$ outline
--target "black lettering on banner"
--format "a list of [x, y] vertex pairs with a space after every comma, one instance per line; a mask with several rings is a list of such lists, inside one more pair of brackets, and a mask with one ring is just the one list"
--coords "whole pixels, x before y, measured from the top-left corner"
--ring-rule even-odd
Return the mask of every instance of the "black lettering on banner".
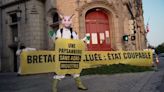
[[136, 58], [139, 58], [139, 54], [136, 52], [135, 54]]
[[53, 62], [55, 62], [55, 55], [53, 55]]
[[27, 62], [28, 64], [41, 63], [50, 63], [55, 62], [55, 55], [36, 55], [30, 56], [31, 55], [27, 56]]
[[43, 55], [45, 63], [46, 61], [47, 63], [47, 55]]
[[75, 44], [70, 43], [69, 45], [68, 43], [68, 48], [75, 48]]
[[27, 56], [27, 63], [32, 63], [32, 56]]
[[99, 61], [103, 60], [101, 56], [101, 54], [100, 54], [94, 53], [96, 54], [89, 54], [85, 55], [85, 60], [83, 61]]
[[123, 53], [124, 59], [127, 59], [128, 58], [126, 53]]
[[142, 54], [141, 53], [137, 53], [139, 54], [139, 58], [142, 58]]
[[33, 55], [33, 63], [37, 63], [37, 55]]
[[145, 53], [141, 52], [141, 56], [140, 59], [144, 59], [145, 57]]
[[116, 53], [115, 55], [115, 59], [121, 59], [121, 53]]
[[48, 62], [52, 62], [52, 58], [51, 55], [48, 55]]
[[134, 59], [136, 58], [135, 53], [131, 53], [131, 58]]
[[59, 57], [59, 61], [81, 61], [81, 56], [79, 55], [72, 55], [60, 54]]
[[42, 55], [39, 55], [39, 63], [42, 63]]
[[112, 60], [112, 58], [109, 52], [107, 55], [109, 60]]
[[151, 57], [151, 55], [149, 51], [148, 53], [148, 59], [152, 58]]
[[79, 69], [79, 63], [60, 63], [60, 69]]
[[101, 55], [102, 54], [99, 54], [95, 53], [94, 55], [95, 57], [96, 62], [97, 61], [101, 61], [102, 60]]
[[116, 60], [121, 59], [121, 53], [107, 53], [108, 59], [109, 60]]
[[125, 53], [127, 52], [123, 53], [124, 59], [135, 59], [140, 56], [138, 52], [133, 53], [135, 52], [129, 52]]
[[140, 52], [125, 52], [124, 54], [123, 52], [124, 59], [150, 59], [150, 53]]
[[126, 54], [128, 54], [128, 58], [131, 59], [133, 57], [131, 55], [133, 54], [129, 52]]
[[58, 52], [60, 53], [64, 53], [62, 47], [61, 49], [60, 47]]
[[71, 49], [59, 48], [58, 51], [60, 53], [64, 53], [77, 54], [82, 54], [82, 50], [75, 49]]

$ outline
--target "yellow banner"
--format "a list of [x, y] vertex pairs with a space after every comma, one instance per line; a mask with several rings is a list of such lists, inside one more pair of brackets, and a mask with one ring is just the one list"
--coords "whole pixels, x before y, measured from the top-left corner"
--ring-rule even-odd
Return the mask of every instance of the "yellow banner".
[[84, 47], [85, 47], [83, 42], [78, 40], [73, 40], [59, 39], [54, 43], [56, 43], [56, 47], [55, 50], [57, 51], [34, 51], [22, 52], [21, 57], [21, 74], [32, 74], [41, 73], [56, 72], [56, 73], [61, 75], [66, 74], [75, 74], [80, 73], [82, 69], [87, 68], [96, 67], [102, 65], [107, 65], [123, 63], [121, 64], [127, 64], [139, 66], [151, 66], [152, 64], [153, 59], [152, 58], [152, 51], [85, 51], [84, 53]]
[[56, 52], [56, 61], [57, 61], [55, 65], [56, 65], [55, 70], [56, 68], [56, 73], [60, 75], [67, 74], [79, 74], [81, 72], [82, 68], [81, 66], [82, 66], [81, 64], [83, 56], [84, 49], [85, 45], [84, 47], [84, 42], [80, 41], [81, 40], [76, 40], [57, 39], [55, 43], [56, 44], [55, 48]]
[[26, 52], [22, 52], [20, 59], [20, 62], [21, 74], [31, 74], [40, 73], [55, 72], [55, 61], [56, 63], [55, 58], [56, 57], [55, 54], [56, 54], [55, 51], [26, 51], [28, 52], [24, 51]]
[[127, 64], [139, 66], [151, 66], [152, 62], [152, 52], [150, 51], [97, 51], [99, 52], [95, 51], [86, 51], [84, 57], [83, 61], [85, 62], [83, 68], [88, 68], [97, 66], [102, 65], [106, 65], [117, 64], [121, 63], [123, 64]]

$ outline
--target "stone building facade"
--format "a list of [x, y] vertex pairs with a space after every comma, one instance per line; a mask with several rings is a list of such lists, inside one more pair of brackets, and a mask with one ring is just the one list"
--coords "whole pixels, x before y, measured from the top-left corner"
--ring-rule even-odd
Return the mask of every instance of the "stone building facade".
[[[85, 34], [89, 34], [91, 36], [91, 40], [89, 44], [87, 44], [88, 50], [103, 50], [107, 51], [116, 50], [141, 50], [146, 48], [146, 36], [144, 27], [142, 3], [142, 0], [0, 0], [0, 59], [0, 72], [12, 72], [17, 71], [16, 66], [17, 68], [17, 59], [15, 53], [17, 49], [19, 43], [24, 43], [27, 47], [31, 47], [36, 48], [39, 50], [50, 50], [53, 48], [53, 44], [52, 40], [48, 36], [48, 31], [51, 30], [57, 31], [56, 30], [61, 27], [59, 15], [57, 11], [60, 11], [64, 15], [71, 16], [69, 15], [75, 14], [73, 17], [73, 23], [72, 28], [78, 33], [80, 38], [85, 37]], [[122, 37], [125, 35], [128, 35], [128, 41], [123, 41]]]

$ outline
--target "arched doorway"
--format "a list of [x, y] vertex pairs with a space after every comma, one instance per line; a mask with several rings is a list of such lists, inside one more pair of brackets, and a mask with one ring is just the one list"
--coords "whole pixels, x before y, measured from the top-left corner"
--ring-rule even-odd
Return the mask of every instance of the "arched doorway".
[[86, 29], [86, 34], [90, 35], [90, 42], [87, 44], [88, 50], [93, 51], [109, 51], [111, 50], [110, 33], [110, 29], [109, 20], [110, 20], [108, 16], [103, 9], [98, 9], [94, 8], [96, 9], [92, 9], [87, 12], [85, 17]]

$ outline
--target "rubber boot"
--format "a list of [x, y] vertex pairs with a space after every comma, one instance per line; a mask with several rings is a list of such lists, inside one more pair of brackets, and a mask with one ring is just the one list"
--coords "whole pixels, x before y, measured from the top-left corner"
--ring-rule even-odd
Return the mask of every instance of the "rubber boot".
[[77, 84], [78, 89], [83, 90], [87, 90], [87, 89], [83, 84], [81, 81], [80, 77], [73, 78], [75, 79], [76, 86]]
[[57, 92], [57, 87], [59, 80], [60, 79], [53, 79], [52, 90], [52, 92]]

